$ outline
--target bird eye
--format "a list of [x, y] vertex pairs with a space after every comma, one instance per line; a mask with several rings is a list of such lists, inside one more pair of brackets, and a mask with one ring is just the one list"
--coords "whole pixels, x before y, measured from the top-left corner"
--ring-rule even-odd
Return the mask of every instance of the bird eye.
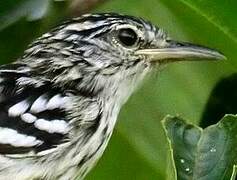
[[133, 32], [135, 31], [129, 28], [123, 28], [125, 29], [120, 29], [118, 33], [118, 38], [120, 42], [124, 45], [128, 47], [130, 47], [136, 44], [137, 42], [138, 37], [137, 36], [136, 32]]

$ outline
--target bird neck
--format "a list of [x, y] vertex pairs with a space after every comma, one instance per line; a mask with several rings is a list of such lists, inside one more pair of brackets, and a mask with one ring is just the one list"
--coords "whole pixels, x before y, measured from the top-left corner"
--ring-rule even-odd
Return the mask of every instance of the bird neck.
[[[73, 158], [79, 168], [82, 175], [81, 178], [83, 178], [87, 173], [95, 164], [95, 163], [102, 155], [111, 137], [120, 110], [123, 105], [134, 91], [139, 83], [141, 82], [147, 72], [143, 72], [138, 76], [124, 79], [117, 79], [122, 77], [120, 73], [117, 78], [115, 74], [114, 77], [109, 80], [100, 79], [100, 81], [104, 81], [106, 83], [103, 89], [97, 96], [98, 101], [102, 102], [102, 113], [96, 129], [93, 133], [87, 140], [86, 145], [81, 149], [81, 143], [79, 140], [76, 144], [77, 148], [76, 149], [75, 156]], [[83, 154], [87, 154], [87, 156], [83, 156]], [[86, 158], [86, 163], [84, 163], [85, 161]]]

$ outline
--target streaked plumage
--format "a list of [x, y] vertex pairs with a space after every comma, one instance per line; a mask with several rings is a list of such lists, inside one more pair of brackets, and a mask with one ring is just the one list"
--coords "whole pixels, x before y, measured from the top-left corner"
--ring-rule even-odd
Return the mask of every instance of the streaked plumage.
[[[154, 63], [153, 59], [156, 55], [148, 56], [146, 49], [161, 49], [169, 47], [175, 47], [182, 48], [183, 57], [191, 57], [187, 52], [192, 52], [194, 57], [220, 58], [224, 57], [215, 51], [199, 47], [195, 55], [193, 49], [188, 51], [186, 44], [176, 43], [168, 39], [164, 32], [150, 23], [139, 18], [114, 14], [93, 14], [80, 17], [67, 22], [47, 33], [32, 43], [21, 58], [12, 64], [0, 66], [0, 179], [8, 180], [13, 179], [54, 179], [65, 180], [78, 178], [82, 179], [94, 165], [101, 156], [110, 138], [120, 109], [145, 75], [163, 62], [159, 60]], [[168, 56], [163, 51], [162, 58]], [[177, 54], [177, 49], [171, 51]], [[145, 49], [145, 52], [138, 51]]]

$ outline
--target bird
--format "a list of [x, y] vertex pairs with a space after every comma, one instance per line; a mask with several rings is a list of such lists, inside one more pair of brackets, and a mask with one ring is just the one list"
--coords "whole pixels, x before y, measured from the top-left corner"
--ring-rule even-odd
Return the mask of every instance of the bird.
[[179, 61], [206, 60], [216, 60], [225, 59], [224, 55], [218, 51], [207, 47], [173, 40], [160, 28], [148, 21], [141, 18], [114, 13], [97, 13], [93, 14], [86, 14], [67, 21], [49, 31], [31, 43], [20, 58], [14, 62], [0, 66], [0, 179], [8, 180], [16, 179], [21, 180], [38, 179], [51, 180], [55, 179], [60, 180], [83, 179], [99, 160], [105, 150], [114, 129], [120, 109], [143, 80], [146, 75], [166, 64]]

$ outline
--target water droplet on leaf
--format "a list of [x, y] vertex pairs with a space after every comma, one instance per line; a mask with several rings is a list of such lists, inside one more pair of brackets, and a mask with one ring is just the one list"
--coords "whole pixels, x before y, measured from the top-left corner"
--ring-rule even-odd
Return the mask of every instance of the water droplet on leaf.
[[210, 150], [210, 152], [216, 152], [216, 148], [212, 147]]
[[190, 168], [186, 167], [188, 168], [185, 168], [185, 171], [188, 172], [190, 171]]
[[185, 162], [185, 160], [184, 159], [180, 159], [180, 161], [183, 165]]

